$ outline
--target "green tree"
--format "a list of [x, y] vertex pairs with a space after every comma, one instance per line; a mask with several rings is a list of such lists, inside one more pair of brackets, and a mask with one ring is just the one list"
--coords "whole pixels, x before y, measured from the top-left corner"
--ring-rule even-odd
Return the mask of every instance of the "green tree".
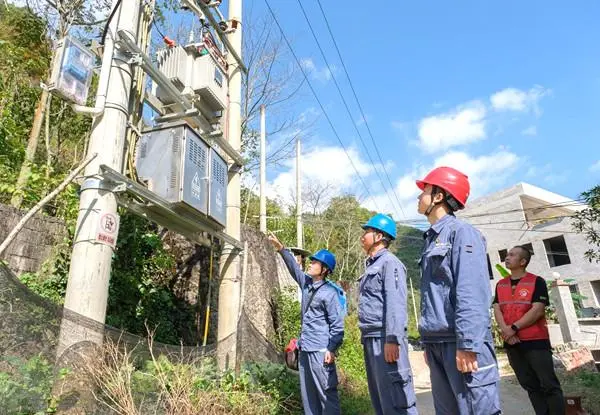
[[37, 86], [46, 73], [50, 60], [50, 48], [46, 38], [46, 21], [32, 13], [26, 8], [21, 8], [11, 5], [0, 8], [0, 183], [0, 201], [6, 202], [14, 190], [15, 175], [23, 163], [28, 134], [32, 123], [34, 110], [41, 91]]
[[365, 223], [372, 214], [369, 210], [361, 206], [357, 199], [352, 195], [333, 197], [321, 215], [311, 215], [307, 221], [313, 227], [315, 235], [314, 240], [310, 248], [314, 250], [322, 248], [328, 249], [336, 254], [338, 264], [336, 268], [336, 280], [354, 281], [363, 271], [364, 254], [360, 242], [360, 238], [362, 234], [361, 224]]
[[591, 247], [585, 253], [585, 257], [591, 262], [600, 262], [600, 184], [587, 191], [581, 195], [589, 207], [574, 214], [573, 226], [576, 231], [584, 235]]

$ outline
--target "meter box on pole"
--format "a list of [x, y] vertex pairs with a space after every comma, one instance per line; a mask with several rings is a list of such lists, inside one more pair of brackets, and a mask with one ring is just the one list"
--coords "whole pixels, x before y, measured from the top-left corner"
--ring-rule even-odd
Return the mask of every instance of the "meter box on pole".
[[57, 94], [70, 101], [80, 105], [85, 105], [87, 100], [90, 85], [92, 78], [95, 61], [95, 55], [76, 40], [69, 36], [58, 41], [50, 81], [48, 86], [49, 91]]
[[224, 227], [226, 223], [225, 209], [226, 205], [227, 165], [221, 156], [213, 149], [191, 128], [183, 122], [157, 127], [144, 133], [138, 143], [136, 158], [136, 169], [141, 180], [147, 183], [148, 189], [172, 204], [174, 209], [178, 209], [193, 214], [200, 213], [209, 217], [217, 224]]

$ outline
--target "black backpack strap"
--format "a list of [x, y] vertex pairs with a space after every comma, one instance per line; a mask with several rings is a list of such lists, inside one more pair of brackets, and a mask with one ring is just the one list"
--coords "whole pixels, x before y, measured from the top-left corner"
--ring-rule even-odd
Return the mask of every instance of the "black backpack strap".
[[313, 291], [309, 299], [305, 310], [302, 311], [301, 316], [301, 322], [303, 321], [304, 315], [308, 310], [309, 309], [313, 299], [319, 289], [325, 285], [326, 285], [326, 282], [324, 281], [322, 282], [324, 283], [315, 289]]

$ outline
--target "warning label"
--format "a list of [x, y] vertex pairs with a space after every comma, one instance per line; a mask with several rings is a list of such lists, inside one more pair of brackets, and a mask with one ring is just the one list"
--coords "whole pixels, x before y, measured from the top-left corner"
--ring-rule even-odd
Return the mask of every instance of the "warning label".
[[104, 244], [115, 248], [118, 233], [119, 225], [119, 218], [116, 214], [110, 213], [100, 213], [99, 219], [95, 238], [96, 242]]

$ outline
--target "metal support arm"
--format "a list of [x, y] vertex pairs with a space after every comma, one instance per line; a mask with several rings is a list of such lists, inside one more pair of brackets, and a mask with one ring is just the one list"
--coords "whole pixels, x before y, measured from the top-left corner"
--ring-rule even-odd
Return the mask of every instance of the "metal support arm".
[[[119, 41], [123, 47], [133, 54], [140, 58], [140, 65], [145, 72], [168, 93], [171, 99], [185, 111], [189, 111], [195, 108], [189, 100], [181, 94], [168, 78], [157, 68], [154, 65], [150, 59], [137, 45], [135, 41], [127, 31], [118, 31], [118, 37]], [[221, 136], [210, 136], [225, 152], [234, 162], [240, 166], [244, 164], [242, 156]], [[189, 117], [210, 131], [210, 122], [200, 115], [194, 115]]]
[[[210, 7], [201, 0], [197, 2], [193, 0], [182, 0], [183, 5], [184, 4], [198, 16], [201, 18], [205, 16], [208, 20], [220, 39], [226, 47], [228, 52], [232, 54], [242, 72], [247, 75], [248, 71], [239, 54], [235, 50], [231, 44], [224, 31], [220, 28], [219, 24], [211, 13]], [[241, 28], [236, 29], [241, 31]]]

